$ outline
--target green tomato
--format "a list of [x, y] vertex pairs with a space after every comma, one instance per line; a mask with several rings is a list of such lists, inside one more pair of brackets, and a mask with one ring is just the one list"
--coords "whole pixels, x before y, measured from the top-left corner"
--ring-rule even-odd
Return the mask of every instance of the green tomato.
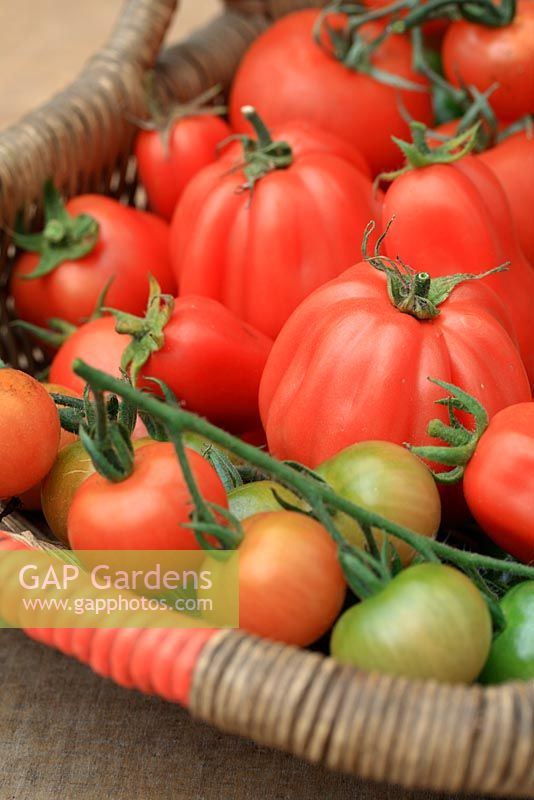
[[480, 677], [481, 682], [491, 684], [500, 683], [510, 680], [534, 680], [534, 581], [529, 581], [518, 585], [511, 589], [501, 601], [501, 606], [506, 622], [506, 628], [493, 641], [488, 660]]
[[331, 653], [338, 661], [364, 669], [415, 679], [430, 679], [452, 683], [470, 683], [477, 678], [485, 663], [491, 645], [492, 627], [490, 613], [482, 595], [470, 580], [456, 569], [440, 564], [425, 563], [408, 568], [396, 576], [382, 591], [347, 610], [336, 623], [331, 640]]
[[229, 507], [232, 514], [240, 520], [245, 519], [258, 513], [283, 510], [278, 502], [273, 492], [274, 491], [286, 502], [304, 510], [305, 504], [299, 497], [279, 483], [269, 480], [263, 480], [242, 485], [232, 490], [228, 494]]
[[[404, 447], [385, 441], [367, 441], [350, 446], [322, 464], [315, 470], [338, 494], [354, 503], [425, 536], [434, 537], [438, 531], [441, 519], [441, 503], [439, 493], [431, 472], [421, 461]], [[361, 548], [365, 543], [364, 534], [359, 524], [347, 515], [338, 513], [335, 520], [340, 531], [349, 542]], [[397, 549], [403, 563], [408, 564], [413, 557], [415, 551], [408, 545], [394, 538], [390, 541]], [[378, 545], [383, 541], [383, 532], [373, 529]]]

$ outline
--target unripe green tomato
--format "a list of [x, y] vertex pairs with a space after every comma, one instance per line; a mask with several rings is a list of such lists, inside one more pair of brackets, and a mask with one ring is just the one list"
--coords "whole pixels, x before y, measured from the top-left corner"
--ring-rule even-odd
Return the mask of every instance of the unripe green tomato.
[[510, 680], [534, 680], [534, 580], [517, 585], [507, 593], [500, 603], [506, 622], [506, 628], [493, 641], [488, 660], [480, 677], [481, 682], [491, 684], [504, 682]]
[[492, 630], [491, 618], [486, 602], [474, 584], [461, 572], [445, 565], [425, 563], [408, 568], [397, 575], [382, 591], [347, 610], [336, 623], [331, 640], [331, 653], [338, 661], [368, 670], [416, 679], [434, 679], [441, 682], [456, 683], [470, 683], [478, 677], [486, 661], [491, 644]]
[[[366, 509], [380, 514], [389, 520], [425, 536], [434, 538], [439, 528], [441, 519], [441, 503], [439, 493], [430, 470], [415, 456], [404, 447], [385, 441], [367, 441], [350, 446], [321, 464], [315, 470], [339, 495]], [[349, 542], [361, 548], [366, 542], [360, 524], [346, 514], [340, 513], [334, 519], [340, 531]], [[409, 545], [391, 537], [391, 542], [397, 549], [404, 565], [409, 564], [415, 554]], [[384, 537], [382, 532], [372, 528], [379, 547]]]
[[263, 480], [242, 485], [228, 492], [228, 501], [230, 510], [237, 519], [242, 520], [259, 513], [284, 510], [276, 499], [274, 491], [286, 502], [303, 510], [307, 506], [298, 496], [277, 482], [270, 480]]

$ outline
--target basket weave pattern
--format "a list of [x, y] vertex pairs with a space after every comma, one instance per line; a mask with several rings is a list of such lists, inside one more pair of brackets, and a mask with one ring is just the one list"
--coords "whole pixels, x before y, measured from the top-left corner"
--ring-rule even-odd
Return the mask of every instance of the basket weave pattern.
[[[85, 633], [34, 630], [29, 634], [91, 665], [93, 669], [119, 682], [188, 705], [193, 714], [223, 729], [366, 778], [439, 791], [534, 797], [534, 684], [510, 684], [499, 688], [453, 687], [368, 674], [335, 664], [333, 660], [235, 632], [123, 631]], [[7, 326], [12, 310], [6, 287], [13, 253], [9, 235], [19, 211], [24, 208], [27, 224], [39, 216], [38, 204], [44, 181], [51, 175], [67, 195], [94, 190], [133, 202], [137, 181], [130, 151], [135, 130], [124, 114], [143, 116], [142, 75], [154, 66], [177, 0], [129, 0], [106, 46], [92, 58], [78, 79], [69, 87], [0, 136], [0, 257], [2, 296], [0, 306], [0, 357], [32, 371], [42, 362], [42, 355], [26, 338]], [[219, 82], [226, 89], [244, 52], [256, 36], [274, 19], [299, 7], [323, 4], [318, 0], [230, 0], [219, 17], [188, 40], [165, 50], [156, 65], [161, 81], [173, 95], [184, 102]], [[152, 653], [150, 675], [135, 673], [140, 651]], [[13, 532], [29, 528], [26, 520], [15, 515], [4, 520]], [[119, 645], [128, 658], [113, 659]], [[184, 654], [194, 661], [194, 668], [185, 668]], [[11, 547], [12, 539], [0, 540], [0, 547]]]

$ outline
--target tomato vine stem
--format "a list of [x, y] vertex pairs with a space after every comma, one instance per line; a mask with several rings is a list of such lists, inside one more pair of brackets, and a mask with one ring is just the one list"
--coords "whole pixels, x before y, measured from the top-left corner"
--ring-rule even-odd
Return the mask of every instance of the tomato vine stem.
[[328, 509], [344, 512], [360, 524], [379, 529], [409, 545], [428, 560], [442, 559], [463, 569], [482, 569], [501, 573], [508, 572], [525, 578], [534, 579], [534, 567], [460, 550], [446, 544], [429, 539], [378, 514], [355, 504], [339, 495], [325, 483], [319, 481], [272, 457], [262, 450], [254, 447], [224, 431], [200, 417], [185, 410], [177, 405], [166, 403], [154, 396], [137, 390], [131, 386], [90, 366], [78, 359], [73, 364], [74, 371], [94, 389], [111, 392], [161, 421], [172, 435], [180, 437], [184, 432], [197, 433], [238, 456], [245, 461], [265, 472], [305, 499], [322, 522], [330, 518], [327, 528], [339, 545], [338, 532], [334, 534], [332, 529], [334, 524]]

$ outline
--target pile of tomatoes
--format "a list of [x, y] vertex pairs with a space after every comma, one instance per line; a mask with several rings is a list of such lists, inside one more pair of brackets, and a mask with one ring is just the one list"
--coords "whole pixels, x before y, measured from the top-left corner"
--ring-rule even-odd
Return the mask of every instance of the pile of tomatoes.
[[[15, 234], [19, 252], [10, 281], [18, 321], [49, 350], [48, 384], [7, 366], [0, 370], [0, 498], [18, 497], [26, 510], [42, 512], [55, 539], [75, 550], [196, 550], [240, 547], [240, 626], [253, 633], [294, 645], [324, 647], [346, 664], [407, 676], [458, 682], [534, 679], [534, 400], [534, 233], [530, 215], [534, 200], [534, 1], [387, 3], [377, 1], [300, 11], [279, 20], [248, 49], [232, 84], [227, 112], [200, 103], [169, 109], [138, 133], [135, 155], [150, 211], [137, 210], [100, 195], [80, 195], [64, 204], [51, 179], [45, 187], [43, 230]], [[124, 407], [79, 376], [81, 361], [168, 406], [198, 415], [197, 433], [183, 433], [187, 470], [163, 421]]]

